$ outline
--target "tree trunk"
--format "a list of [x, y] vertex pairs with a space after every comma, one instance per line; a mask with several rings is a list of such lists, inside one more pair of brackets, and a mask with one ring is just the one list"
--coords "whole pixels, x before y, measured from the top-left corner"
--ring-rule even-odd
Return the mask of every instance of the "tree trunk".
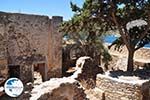
[[133, 61], [134, 53], [136, 51], [132, 50], [129, 50], [128, 53], [128, 58], [127, 71], [132, 72], [134, 71], [134, 59]]

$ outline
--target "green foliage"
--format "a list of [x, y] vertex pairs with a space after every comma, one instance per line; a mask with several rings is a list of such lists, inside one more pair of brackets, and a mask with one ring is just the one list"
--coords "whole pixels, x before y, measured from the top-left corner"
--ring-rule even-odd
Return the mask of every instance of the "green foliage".
[[[71, 20], [64, 22], [61, 27], [61, 31], [63, 31], [68, 38], [72, 39], [76, 44], [78, 47], [79, 45], [81, 49], [82, 47], [82, 54], [86, 55], [84, 56], [89, 56], [96, 59], [96, 57], [102, 55], [106, 62], [111, 59], [107, 59], [109, 55], [109, 58], [111, 58], [106, 49], [103, 45], [103, 39], [100, 37], [104, 34], [101, 33], [105, 33], [108, 29], [108, 28], [105, 22], [101, 19], [96, 16], [98, 16], [97, 13], [100, 7], [100, 4], [97, 3], [92, 0], [86, 0], [82, 8], [79, 7], [71, 2], [71, 6], [73, 13], [74, 11], [74, 15], [71, 19]], [[97, 58], [97, 60], [101, 60], [99, 59]], [[105, 53], [104, 55], [102, 54]]]

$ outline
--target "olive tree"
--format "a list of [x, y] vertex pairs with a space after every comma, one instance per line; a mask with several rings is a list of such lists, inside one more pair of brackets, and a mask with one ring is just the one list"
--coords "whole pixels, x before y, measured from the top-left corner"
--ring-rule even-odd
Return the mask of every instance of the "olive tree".
[[142, 47], [146, 44], [150, 42], [150, 11], [150, 1], [148, 0], [85, 0], [85, 1], [82, 7], [78, 7], [77, 5], [71, 3], [71, 5], [72, 9], [75, 13], [71, 20], [70, 20], [66, 22], [62, 25], [66, 33], [72, 33], [72, 34], [80, 32], [87, 33], [87, 41], [92, 41], [99, 36], [101, 36], [105, 33], [111, 30], [118, 31], [119, 31], [120, 37], [115, 41], [119, 40], [120, 41], [112, 44], [126, 45], [128, 52], [128, 58], [127, 71], [133, 71], [133, 59], [135, 51]]

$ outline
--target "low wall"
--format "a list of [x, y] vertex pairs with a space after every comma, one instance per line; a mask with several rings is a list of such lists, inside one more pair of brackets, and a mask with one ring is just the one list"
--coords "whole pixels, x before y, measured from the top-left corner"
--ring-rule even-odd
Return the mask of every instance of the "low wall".
[[104, 92], [104, 95], [103, 99], [106, 100], [150, 100], [150, 81], [142, 80], [133, 80], [127, 81], [115, 78], [110, 77], [110, 76], [98, 74], [97, 77], [96, 83], [96, 87]]

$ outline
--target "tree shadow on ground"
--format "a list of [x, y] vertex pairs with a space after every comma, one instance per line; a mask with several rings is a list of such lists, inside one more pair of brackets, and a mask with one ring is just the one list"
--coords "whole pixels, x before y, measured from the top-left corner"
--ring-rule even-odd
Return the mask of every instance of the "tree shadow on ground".
[[110, 71], [110, 76], [112, 77], [119, 78], [121, 76], [129, 76], [130, 77], [135, 76], [141, 79], [150, 79], [150, 66], [148, 67], [146, 67], [142, 69], [136, 69], [135, 71], [131, 72], [120, 70], [114, 71]]

